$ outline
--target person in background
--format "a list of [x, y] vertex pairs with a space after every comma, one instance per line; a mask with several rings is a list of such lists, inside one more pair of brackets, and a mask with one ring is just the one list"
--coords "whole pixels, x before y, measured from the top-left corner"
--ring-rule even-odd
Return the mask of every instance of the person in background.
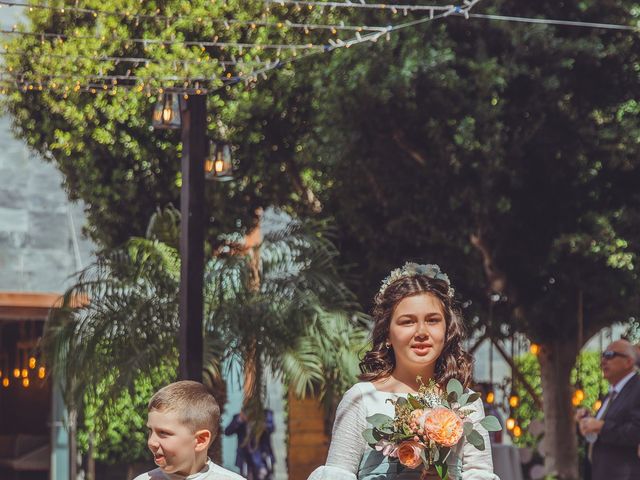
[[583, 411], [578, 411], [579, 431], [590, 444], [589, 449], [591, 464], [591, 480], [640, 480], [640, 458], [637, 453], [640, 442], [640, 375], [636, 372], [637, 354], [636, 347], [626, 340], [619, 340], [612, 343], [602, 352], [601, 367], [604, 377], [610, 384], [609, 392], [595, 417], [588, 415]]
[[230, 423], [225, 429], [225, 436], [237, 435], [238, 443], [236, 454], [236, 465], [244, 476], [249, 480], [272, 480], [273, 476], [275, 459], [271, 442], [271, 435], [275, 430], [273, 410], [265, 409], [265, 428], [257, 441], [251, 434], [252, 427], [251, 423], [243, 411], [235, 415]]

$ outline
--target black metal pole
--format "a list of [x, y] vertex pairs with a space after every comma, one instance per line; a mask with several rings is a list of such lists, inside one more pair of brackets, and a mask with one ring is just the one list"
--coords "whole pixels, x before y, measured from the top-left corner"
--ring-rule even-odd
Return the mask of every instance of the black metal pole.
[[203, 355], [203, 285], [204, 263], [204, 187], [205, 183], [204, 172], [204, 162], [206, 154], [206, 97], [202, 95], [191, 95], [186, 101], [186, 107], [182, 117], [182, 147], [181, 228], [180, 249], [181, 259], [179, 318], [180, 323], [179, 340], [179, 377], [183, 380], [202, 381]]

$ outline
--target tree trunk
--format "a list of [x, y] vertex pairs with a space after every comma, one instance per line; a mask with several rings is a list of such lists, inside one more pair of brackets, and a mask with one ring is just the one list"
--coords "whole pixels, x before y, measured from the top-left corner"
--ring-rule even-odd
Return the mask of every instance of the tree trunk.
[[573, 391], [570, 381], [570, 373], [575, 363], [577, 352], [576, 340], [555, 340], [542, 345], [539, 356], [543, 394], [545, 433], [543, 444], [545, 460], [545, 466], [547, 473], [556, 475], [559, 480], [578, 480], [578, 459], [576, 430], [573, 407], [571, 402]]

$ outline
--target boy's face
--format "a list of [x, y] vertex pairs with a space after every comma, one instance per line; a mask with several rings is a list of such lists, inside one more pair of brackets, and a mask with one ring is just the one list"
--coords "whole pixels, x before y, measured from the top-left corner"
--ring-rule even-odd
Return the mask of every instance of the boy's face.
[[172, 411], [150, 410], [148, 414], [147, 426], [149, 431], [148, 446], [153, 454], [156, 465], [166, 473], [174, 473], [186, 476], [197, 472], [205, 465], [198, 465], [199, 453], [207, 451], [211, 435], [208, 430], [193, 431], [181, 422], [177, 413]]

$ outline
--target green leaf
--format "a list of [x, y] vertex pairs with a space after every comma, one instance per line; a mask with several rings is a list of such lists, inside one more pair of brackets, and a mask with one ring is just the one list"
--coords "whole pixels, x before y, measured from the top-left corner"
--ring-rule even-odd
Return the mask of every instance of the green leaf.
[[453, 391], [449, 393], [447, 397], [447, 401], [450, 403], [453, 403], [458, 401], [458, 396], [457, 392]]
[[362, 433], [362, 435], [368, 445], [375, 445], [377, 442], [376, 437], [375, 439], [373, 429], [370, 428], [365, 430]]
[[486, 430], [490, 432], [501, 431], [502, 427], [498, 419], [494, 416], [488, 415], [479, 422]]
[[475, 392], [469, 394], [467, 399], [467, 403], [472, 403], [479, 399], [481, 395], [480, 394], [480, 393]]
[[463, 425], [463, 435], [466, 436], [470, 434], [473, 429], [473, 423], [471, 422], [464, 422]]
[[463, 393], [464, 390], [462, 385], [458, 380], [454, 378], [448, 381], [446, 389], [448, 394], [450, 394], [454, 391], [457, 395], [457, 397], [460, 397]]
[[367, 422], [373, 426], [379, 429], [384, 426], [393, 423], [393, 418], [383, 414], [378, 414], [373, 415], [366, 418]]
[[448, 479], [448, 466], [447, 464], [443, 462], [444, 463], [438, 463], [434, 465], [437, 472], [439, 476], [442, 480], [444, 480]]
[[481, 434], [477, 431], [476, 430], [472, 430], [466, 437], [467, 441], [480, 451], [484, 451], [485, 449], [485, 444], [484, 439]]
[[422, 404], [419, 401], [419, 400], [412, 395], [409, 395], [408, 397], [408, 401], [411, 406], [415, 409], [419, 409], [423, 408]]

